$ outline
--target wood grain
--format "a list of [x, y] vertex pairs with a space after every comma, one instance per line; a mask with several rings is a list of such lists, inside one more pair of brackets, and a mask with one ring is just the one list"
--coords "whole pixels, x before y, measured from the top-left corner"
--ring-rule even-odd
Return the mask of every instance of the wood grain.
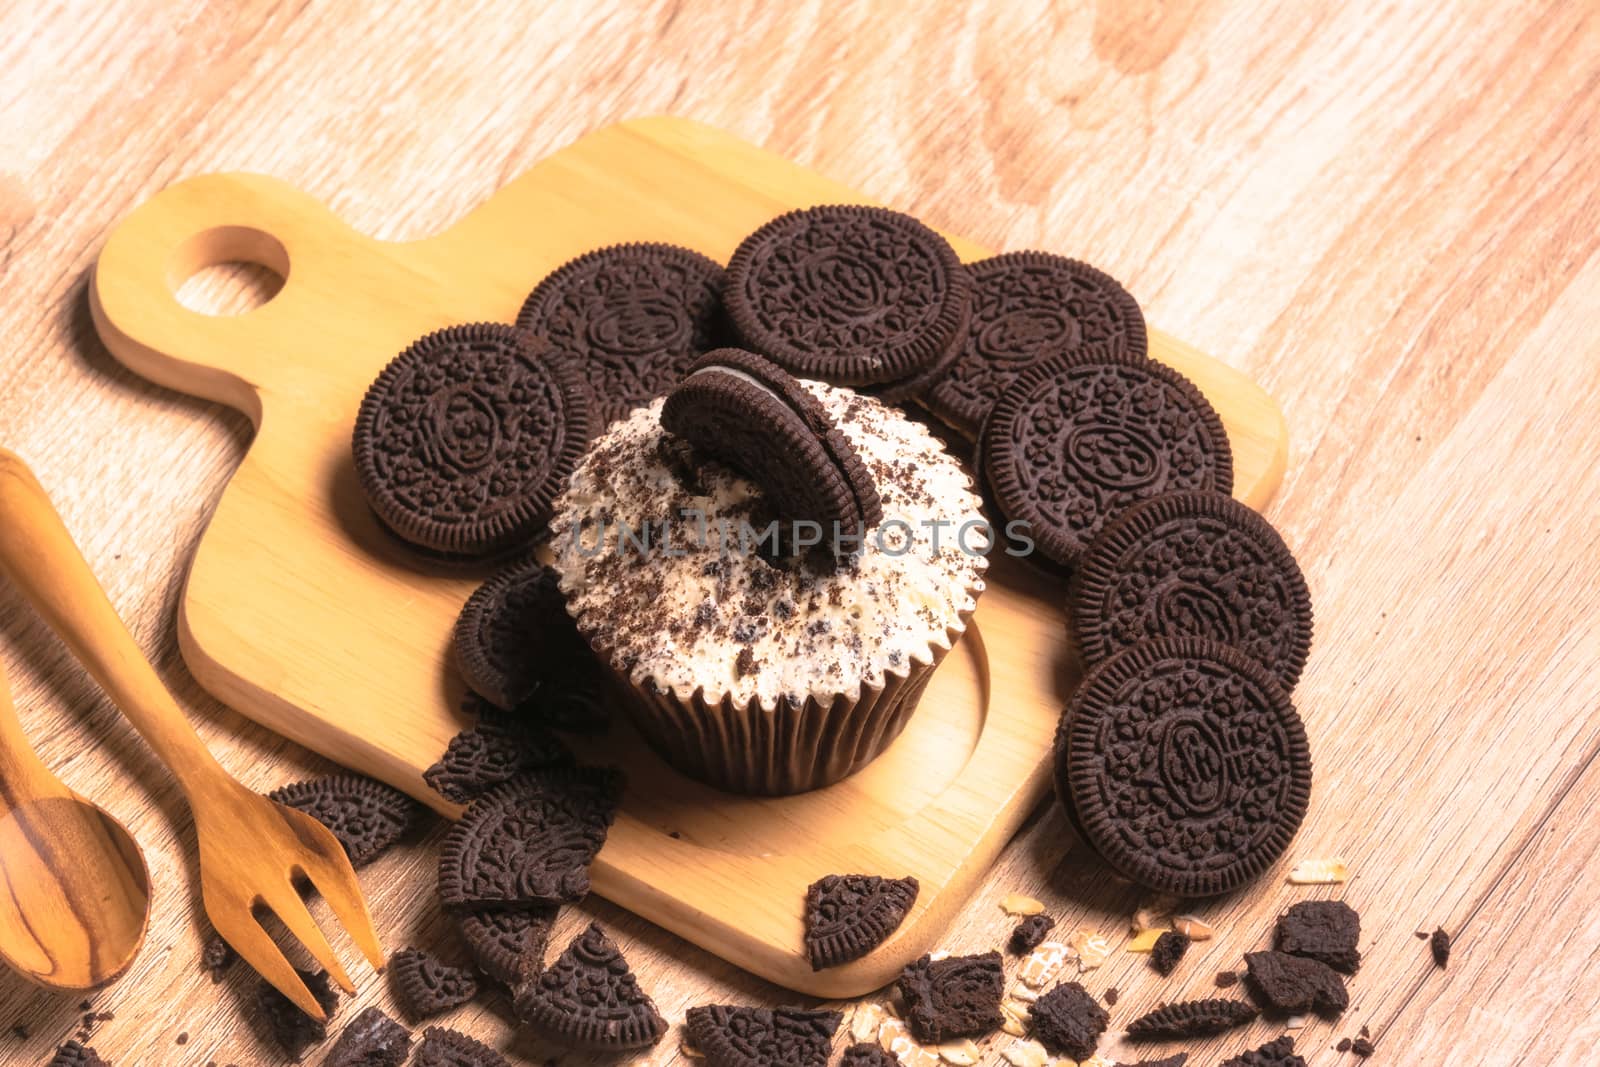
[[[87, 322], [82, 277], [114, 220], [176, 178], [216, 170], [259, 170], [292, 182], [374, 237], [417, 238], [442, 230], [528, 165], [588, 130], [631, 115], [667, 112], [715, 124], [992, 248], [1048, 248], [1088, 257], [1125, 280], [1156, 322], [1266, 385], [1296, 430], [1285, 484], [1268, 513], [1300, 554], [1317, 601], [1318, 636], [1298, 694], [1320, 773], [1297, 855], [1344, 853], [1356, 876], [1343, 890], [1264, 886], [1202, 909], [1220, 931], [1163, 984], [1124, 952], [1084, 978], [1090, 989], [1120, 988], [1114, 1026], [1155, 1001], [1195, 991], [1264, 940], [1272, 915], [1296, 898], [1338, 892], [1361, 909], [1369, 935], [1346, 1021], [1308, 1026], [1299, 1043], [1313, 1063], [1348, 1063], [1329, 1046], [1365, 1022], [1378, 1034], [1381, 1063], [1583, 1063], [1593, 1031], [1545, 1025], [1600, 1011], [1593, 942], [1596, 775], [1597, 539], [1600, 372], [1591, 322], [1600, 303], [1599, 14], [1587, 3], [1246, 4], [1231, 0], [928, 3], [887, 15], [875, 5], [438, 5], [130, 3], [8, 6], [0, 21], [0, 319], [9, 343], [0, 370], [0, 439], [23, 454], [49, 486], [110, 594], [229, 770], [264, 789], [325, 766], [205, 698], [175, 656], [173, 615], [181, 568], [251, 430], [241, 416], [144, 385], [105, 355]], [[213, 989], [195, 966], [191, 830], [161, 770], [9, 591], [0, 591], [0, 636], [29, 736], [63, 779], [129, 823], [148, 853], [156, 893], [150, 943], [128, 976], [95, 1002], [114, 1013], [92, 1042], [118, 1063], [271, 1063], [238, 1012], [242, 974]], [[1064, 922], [1121, 931], [1133, 899], [1081, 851], [1053, 806], [1015, 840], [955, 924], [948, 948], [992, 945], [1009, 926], [995, 903], [1013, 888], [1036, 892]], [[612, 927], [669, 1019], [710, 998], [776, 1002], [780, 993], [599, 901], [562, 917], [558, 943], [590, 912]], [[452, 944], [428, 896], [434, 835], [365, 872], [386, 943]], [[77, 1025], [78, 1006], [0, 983], [0, 1022], [22, 1022], [35, 1036], [6, 1049], [33, 1063]], [[452, 1020], [532, 1063], [554, 1051], [510, 1036], [504, 1004], [486, 1004]], [[1438, 973], [1411, 932], [1441, 924], [1458, 936], [1451, 969]], [[1273, 1033], [1266, 1024], [1197, 1052], [1197, 1063]], [[200, 285], [194, 299], [236, 299], [239, 288]], [[389, 1003], [379, 982], [365, 983], [359, 1001]]]

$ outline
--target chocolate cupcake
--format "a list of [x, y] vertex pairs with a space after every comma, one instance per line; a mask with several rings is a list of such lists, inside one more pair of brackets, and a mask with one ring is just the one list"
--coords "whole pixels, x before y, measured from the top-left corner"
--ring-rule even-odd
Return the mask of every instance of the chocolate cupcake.
[[734, 792], [781, 795], [822, 787], [852, 774], [881, 752], [901, 731], [938, 664], [962, 634], [981, 594], [990, 536], [968, 476], [927, 430], [876, 399], [815, 381], [799, 381], [871, 477], [883, 519], [858, 532], [847, 551], [820, 533], [811, 552], [798, 552], [800, 537], [768, 539], [794, 494], [773, 494], [661, 423], [662, 402], [635, 411], [596, 440], [557, 503], [551, 544], [569, 610], [598, 655], [624, 681], [640, 732], [672, 765], [691, 777]]

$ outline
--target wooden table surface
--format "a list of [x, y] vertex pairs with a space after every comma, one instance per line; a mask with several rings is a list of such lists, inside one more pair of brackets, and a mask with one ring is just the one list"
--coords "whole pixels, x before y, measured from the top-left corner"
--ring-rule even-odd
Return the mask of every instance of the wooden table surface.
[[[1600, 565], [1600, 254], [1600, 9], [1585, 3], [1439, 5], [1126, 0], [1089, 5], [939, 0], [889, 15], [858, 4], [504, 4], [126, 2], [0, 7], [0, 440], [31, 462], [124, 615], [224, 765], [262, 790], [332, 767], [233, 714], [198, 689], [175, 652], [174, 611], [187, 558], [250, 434], [242, 416], [147, 385], [112, 361], [89, 326], [84, 277], [109, 226], [148, 195], [183, 176], [221, 169], [259, 170], [291, 181], [378, 237], [419, 237], [444, 227], [537, 159], [607, 121], [662, 111], [717, 124], [975, 240], [1003, 249], [1042, 248], [1086, 257], [1125, 280], [1155, 323], [1255, 376], [1281, 401], [1294, 433], [1288, 478], [1267, 513], [1299, 553], [1317, 602], [1317, 641], [1297, 694], [1319, 768], [1311, 811], [1289, 858], [1344, 856], [1354, 875], [1342, 888], [1264, 884], [1196, 908], [1217, 930], [1166, 983], [1122, 950], [1082, 981], [1121, 990], [1112, 1028], [1159, 1001], [1199, 994], [1268, 938], [1272, 917], [1295, 899], [1341, 895], [1363, 913], [1365, 962], [1345, 1018], [1297, 1031], [1311, 1063], [1354, 1062], [1331, 1046], [1369, 1026], [1382, 1063], [1579, 1063], [1600, 1045], [1600, 763]], [[120, 1066], [279, 1063], [240, 1013], [255, 984], [240, 968], [215, 987], [197, 966], [193, 831], [174, 783], [13, 592], [0, 588], [0, 642], [28, 734], [63, 779], [125, 819], [146, 849], [157, 891], [148, 945], [128, 977], [94, 998], [94, 1047]], [[946, 939], [956, 952], [995, 946], [1011, 925], [996, 903], [1012, 890], [1038, 894], [1064, 926], [1093, 926], [1120, 944], [1138, 896], [1092, 859], [1051, 805], [1012, 844]], [[779, 1003], [785, 995], [601, 900], [565, 913], [556, 943], [593, 915], [612, 928], [668, 1018], [709, 1000]], [[437, 825], [364, 873], [385, 941], [457, 951], [431, 897]], [[81, 1024], [78, 998], [51, 997], [0, 974], [0, 1062], [38, 1064]], [[559, 1051], [511, 1034], [505, 1002], [485, 999], [446, 1020], [533, 1063]], [[242, 307], [252, 279], [222, 275], [191, 282], [185, 296], [208, 308]], [[1441, 926], [1456, 935], [1456, 954], [1442, 973], [1412, 932]], [[1200, 1046], [1197, 1066], [1281, 1029], [1261, 1022], [1236, 1038]], [[359, 1003], [391, 1003], [379, 977], [360, 977]], [[678, 1058], [675, 1034], [650, 1059]]]

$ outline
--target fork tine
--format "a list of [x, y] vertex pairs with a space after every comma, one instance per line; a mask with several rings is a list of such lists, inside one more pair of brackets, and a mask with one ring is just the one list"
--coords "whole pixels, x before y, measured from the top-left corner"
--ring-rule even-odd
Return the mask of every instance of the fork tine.
[[344, 928], [347, 935], [361, 950], [375, 970], [382, 971], [385, 965], [384, 954], [356, 875], [342, 849], [335, 859], [324, 860], [316, 870], [304, 871], [322, 895]]
[[327, 1021], [326, 1012], [313, 996], [297, 972], [263, 928], [247, 912], [243, 921], [237, 921], [231, 912], [220, 922], [219, 909], [207, 908], [207, 913], [215, 929], [246, 963], [299, 1008], [318, 1021]]
[[331, 946], [293, 886], [286, 884], [281, 890], [265, 901], [266, 905], [319, 964], [346, 993], [355, 993], [354, 985]]

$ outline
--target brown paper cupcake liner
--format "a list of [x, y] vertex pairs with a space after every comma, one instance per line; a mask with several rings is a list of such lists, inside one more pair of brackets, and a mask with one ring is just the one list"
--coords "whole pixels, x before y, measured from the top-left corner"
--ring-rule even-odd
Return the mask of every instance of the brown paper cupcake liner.
[[[933, 643], [931, 663], [913, 657], [903, 675], [887, 671], [881, 685], [862, 685], [857, 694], [839, 694], [824, 702], [811, 695], [800, 705], [781, 698], [775, 707], [765, 707], [757, 700], [737, 705], [728, 693], [708, 699], [702, 688], [685, 698], [672, 691], [658, 691], [650, 678], [638, 684], [619, 676], [632, 720], [649, 745], [674, 768], [689, 777], [728, 792], [759, 795], [790, 795], [831, 785], [862, 769], [888, 747], [908, 723], [935, 671], [965, 631], [971, 612], [962, 614], [960, 627], [947, 629], [943, 645]], [[610, 663], [608, 652], [597, 642], [594, 649], [603, 662]]]

